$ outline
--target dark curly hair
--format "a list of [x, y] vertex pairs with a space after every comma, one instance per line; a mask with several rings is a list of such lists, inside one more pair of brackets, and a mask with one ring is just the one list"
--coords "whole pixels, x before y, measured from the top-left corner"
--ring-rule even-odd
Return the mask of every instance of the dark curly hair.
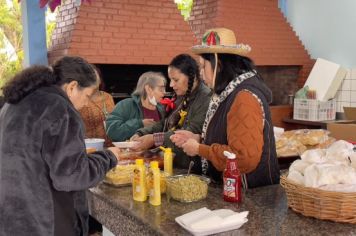
[[53, 85], [61, 86], [72, 81], [78, 81], [79, 87], [83, 88], [91, 86], [97, 82], [95, 72], [93, 66], [91, 65], [84, 59], [79, 57], [75, 57], [65, 56], [54, 63], [52, 67], [37, 65], [32, 66], [23, 70], [14, 76], [3, 88], [4, 99], [6, 103], [14, 104], [18, 103], [25, 97], [30, 94], [38, 88]]
[[193, 85], [195, 80], [200, 80], [199, 66], [194, 58], [187, 54], [180, 54], [173, 58], [169, 65], [169, 67], [173, 67], [179, 70], [188, 77], [188, 88], [183, 100], [183, 111], [184, 109], [185, 111], [189, 104], [190, 95], [192, 91]]
[[0, 96], [0, 110], [3, 106], [5, 102], [4, 99], [4, 97], [3, 96]]
[[[249, 71], [256, 70], [256, 68], [253, 62], [250, 58], [233, 54], [218, 54], [218, 64], [215, 82], [214, 89], [215, 94], [220, 94], [230, 82], [238, 76]], [[200, 54], [204, 59], [210, 62], [213, 69], [215, 68], [215, 54]]]

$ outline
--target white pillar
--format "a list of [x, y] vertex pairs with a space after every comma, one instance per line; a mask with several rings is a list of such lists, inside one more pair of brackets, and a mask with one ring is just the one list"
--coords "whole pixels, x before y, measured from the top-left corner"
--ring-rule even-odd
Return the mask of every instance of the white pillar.
[[39, 8], [39, 0], [21, 0], [21, 13], [23, 29], [23, 40], [24, 56], [23, 67], [25, 68], [32, 65], [37, 64], [47, 65], [48, 63], [47, 55], [46, 36], [46, 31], [45, 12], [46, 8]]

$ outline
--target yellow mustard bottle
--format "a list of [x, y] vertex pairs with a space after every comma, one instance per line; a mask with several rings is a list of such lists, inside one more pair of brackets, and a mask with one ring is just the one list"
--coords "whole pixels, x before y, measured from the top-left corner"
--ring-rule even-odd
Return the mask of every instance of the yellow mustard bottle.
[[143, 159], [136, 159], [135, 163], [136, 165], [134, 171], [132, 183], [133, 193], [133, 198], [136, 202], [137, 201], [143, 202], [147, 200], [146, 178], [146, 170]]
[[149, 203], [154, 206], [162, 205], [161, 204], [161, 200], [160, 181], [160, 172], [157, 161], [151, 161], [150, 164], [149, 181], [151, 182], [147, 185], [150, 186], [149, 193]]
[[173, 158], [172, 149], [170, 148], [165, 148], [161, 146], [160, 145], [160, 149], [164, 152], [164, 172], [165, 172], [167, 176], [171, 176], [173, 173]]

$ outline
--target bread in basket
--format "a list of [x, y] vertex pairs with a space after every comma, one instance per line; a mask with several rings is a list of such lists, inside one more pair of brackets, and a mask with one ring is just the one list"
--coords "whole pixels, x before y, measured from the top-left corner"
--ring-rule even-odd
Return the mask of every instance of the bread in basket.
[[304, 215], [320, 219], [348, 223], [356, 224], [356, 193], [333, 192], [315, 188], [306, 187], [287, 179], [287, 175], [281, 175], [281, 185], [285, 190], [287, 197], [288, 202], [288, 206], [295, 211]]

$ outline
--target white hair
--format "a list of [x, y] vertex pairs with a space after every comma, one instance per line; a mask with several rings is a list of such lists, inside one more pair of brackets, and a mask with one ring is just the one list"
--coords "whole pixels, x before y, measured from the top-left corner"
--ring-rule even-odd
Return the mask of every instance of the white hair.
[[138, 80], [137, 85], [132, 95], [136, 95], [142, 97], [144, 100], [147, 96], [147, 92], [146, 94], [145, 86], [148, 85], [153, 89], [156, 87], [157, 87], [158, 83], [159, 80], [163, 80], [165, 86], [166, 84], [166, 79], [163, 74], [159, 72], [155, 72], [149, 71], [150, 72], [146, 72], [141, 75]]

